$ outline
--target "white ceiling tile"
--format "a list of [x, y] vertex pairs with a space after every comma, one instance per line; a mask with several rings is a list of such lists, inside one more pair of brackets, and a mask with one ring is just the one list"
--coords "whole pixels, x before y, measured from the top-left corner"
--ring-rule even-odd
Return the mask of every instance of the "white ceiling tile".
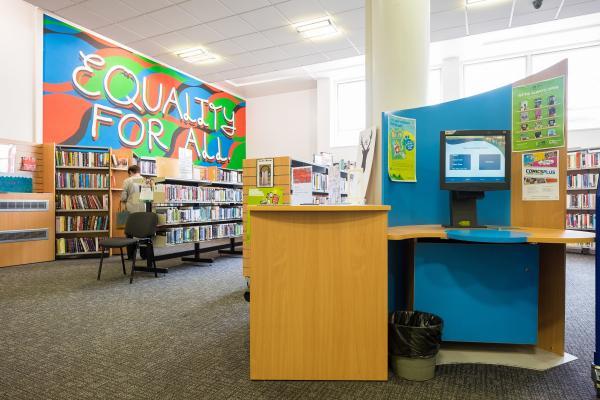
[[273, 62], [271, 61], [276, 61], [288, 58], [288, 56], [280, 49], [276, 47], [272, 47], [274, 48], [269, 48], [255, 51], [251, 52], [256, 58], [264, 63]]
[[359, 55], [359, 53], [356, 49], [352, 47], [353, 48], [349, 48], [322, 53], [326, 56], [331, 60], [335, 60], [345, 58], [353, 57]]
[[328, 61], [327, 57], [324, 55], [319, 53], [317, 54], [309, 55], [301, 57], [294, 59], [299, 66], [304, 66], [316, 64]]
[[139, 41], [133, 42], [128, 44], [128, 46], [140, 53], [151, 56], [153, 56], [167, 52], [168, 50], [150, 39], [144, 39]]
[[164, 25], [158, 21], [145, 15], [142, 15], [137, 17], [130, 19], [122, 23], [125, 26], [130, 30], [144, 37], [149, 37], [159, 35], [167, 32], [173, 29]]
[[273, 5], [277, 4], [288, 1], [289, 0], [269, 0], [271, 4], [275, 4]]
[[365, 13], [364, 8], [354, 10], [345, 12], [337, 14], [333, 16], [333, 21], [341, 30], [346, 31], [354, 29], [365, 29]]
[[194, 16], [201, 22], [211, 21], [223, 18], [234, 14], [234, 13], [217, 0], [190, 0], [178, 5]]
[[253, 10], [264, 7], [272, 5], [266, 0], [220, 0], [225, 6], [237, 14]]
[[207, 25], [224, 36], [228, 38], [246, 35], [257, 31], [254, 28], [237, 16], [230, 17], [208, 23]]
[[600, 13], [600, 1], [587, 1], [577, 4], [570, 5], [572, 2], [567, 3], [567, 4], [563, 9], [560, 14], [560, 18], [566, 18], [595, 13]]
[[108, 20], [116, 22], [125, 20], [133, 17], [139, 15], [139, 11], [129, 6], [120, 0], [89, 0], [81, 4], [87, 9], [87, 10], [99, 15]]
[[29, 3], [49, 11], [54, 11], [70, 6], [74, 4], [72, 1], [68, 0], [30, 0]]
[[458, 9], [464, 9], [465, 4], [465, 0], [430, 0], [430, 12], [433, 13]]
[[129, 30], [125, 27], [118, 24], [110, 25], [96, 29], [97, 32], [115, 41], [122, 43], [127, 43], [143, 39], [143, 37]]
[[247, 77], [265, 73], [273, 70], [270, 64], [261, 64], [263, 65], [258, 65], [240, 69], [234, 71], [230, 71], [223, 73], [228, 77], [225, 79], [232, 79], [242, 77]]
[[289, 25], [278, 28], [272, 29], [266, 31], [260, 32], [263, 34], [270, 40], [275, 44], [278, 45], [290, 43], [297, 42], [304, 40], [292, 26]]
[[272, 42], [266, 37], [260, 33], [251, 33], [251, 34], [243, 36], [233, 39], [233, 41], [245, 50], [250, 51], [274, 46], [273, 42]]
[[155, 58], [159, 61], [167, 65], [180, 69], [184, 71], [190, 64], [183, 60], [183, 59], [172, 53], [166, 53], [156, 56]]
[[198, 75], [201, 76], [205, 74], [208, 74], [236, 69], [235, 65], [223, 60], [220, 61], [196, 64], [193, 64], [190, 68], [194, 75]]
[[532, 13], [539, 12], [550, 9], [554, 9], [556, 10], [559, 6], [562, 0], [544, 0], [541, 8], [536, 10], [533, 6], [531, 0], [524, 1], [522, 0], [516, 2], [515, 9], [515, 14], [527, 14]]
[[90, 29], [94, 29], [102, 26], [109, 25], [111, 21], [101, 16], [86, 9], [81, 5], [74, 5], [60, 10], [60, 16], [66, 19], [84, 27]]
[[432, 31], [436, 31], [444, 29], [453, 28], [462, 26], [464, 29], [465, 23], [465, 17], [464, 10], [450, 10], [452, 11], [447, 11], [435, 13], [431, 14], [431, 19], [430, 23]]
[[223, 41], [214, 42], [207, 46], [210, 51], [223, 56], [226, 56], [243, 53], [246, 51], [234, 41], [232, 39], [222, 40]]
[[248, 52], [234, 55], [227, 56], [227, 60], [239, 67], [246, 67], [262, 63], [252, 54]]
[[508, 2], [503, 2], [499, 3], [493, 3], [489, 5], [484, 5], [476, 7], [474, 6], [467, 7], [467, 9], [469, 24], [476, 24], [481, 22], [490, 21], [501, 19], [505, 19], [506, 21], [510, 18], [512, 3]]
[[316, 47], [312, 42], [308, 41], [303, 41], [301, 42], [295, 43], [279, 46], [280, 49], [290, 57], [298, 57], [316, 53], [320, 51]]
[[205, 82], [210, 83], [214, 83], [222, 81], [226, 79], [222, 73], [217, 72], [217, 73], [210, 74], [206, 74], [199, 79]]
[[[552, 21], [556, 13], [556, 10], [545, 10], [534, 13], [524, 14], [515, 14], [512, 23], [512, 27], [523, 26], [538, 23]], [[496, 29], [490, 29], [486, 31], [495, 30]], [[504, 26], [506, 27], [509, 22]]]
[[256, 29], [260, 31], [283, 26], [289, 25], [289, 21], [274, 7], [267, 7], [248, 12], [240, 15], [240, 17], [250, 24]]
[[508, 25], [509, 19], [508, 17], [494, 20], [490, 20], [477, 23], [469, 23], [469, 33], [472, 35], [478, 34], [495, 30], [506, 29]]
[[148, 16], [158, 21], [162, 24], [171, 28], [172, 31], [175, 26], [178, 30], [179, 29], [196, 25], [200, 22], [192, 15], [178, 6], [174, 5], [169, 7], [154, 11], [148, 14]]
[[180, 30], [178, 33], [197, 43], [205, 44], [217, 41], [224, 39], [224, 36], [214, 30], [203, 24], [191, 27]]
[[177, 32], [172, 32], [161, 35], [153, 37], [152, 40], [163, 47], [170, 51], [175, 52], [184, 50], [201, 44], [200, 42], [196, 42]]
[[290, 69], [298, 67], [298, 63], [296, 59], [289, 59], [287, 60], [283, 60], [270, 63], [269, 62], [269, 67], [270, 67], [272, 71], [277, 71]]
[[452, 27], [450, 28], [431, 31], [430, 41], [434, 42], [436, 41], [440, 41], [452, 39], [461, 37], [466, 36], [466, 29], [463, 23], [463, 26]]
[[338, 35], [334, 37], [326, 37], [319, 39], [312, 39], [311, 41], [317, 49], [317, 50], [321, 52], [325, 52], [343, 49], [350, 47], [352, 47], [352, 43], [348, 39], [341, 35]]
[[357, 47], [364, 47], [366, 38], [365, 37], [366, 33], [365, 29], [355, 29], [357, 30], [352, 30], [349, 32], [345, 34], [348, 40], [349, 40]]
[[172, 3], [168, 0], [121, 0], [125, 3], [137, 10], [141, 13], [153, 11], [162, 8], [172, 5]]
[[318, 0], [325, 10], [332, 14], [340, 13], [341, 12], [358, 8], [365, 8], [365, 0]]
[[291, 0], [289, 1], [277, 4], [277, 9], [289, 20], [293, 23], [296, 23], [317, 18], [326, 16], [328, 15], [324, 8], [315, 0]]

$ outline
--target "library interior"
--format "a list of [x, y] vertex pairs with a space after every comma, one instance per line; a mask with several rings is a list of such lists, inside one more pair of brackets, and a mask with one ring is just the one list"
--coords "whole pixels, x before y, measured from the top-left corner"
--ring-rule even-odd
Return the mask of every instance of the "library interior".
[[592, 399], [600, 396], [600, 255], [596, 254], [600, 156], [600, 0], [3, 0], [0, 5], [0, 78], [6, 93], [0, 99], [0, 319], [0, 399], [50, 399]]

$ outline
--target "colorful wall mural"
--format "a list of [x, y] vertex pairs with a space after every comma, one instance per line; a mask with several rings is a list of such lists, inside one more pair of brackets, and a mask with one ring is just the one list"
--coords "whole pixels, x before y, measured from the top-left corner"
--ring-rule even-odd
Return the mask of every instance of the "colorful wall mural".
[[125, 147], [132, 148], [135, 154], [142, 156], [178, 157], [178, 148], [183, 147], [193, 150], [195, 165], [217, 165], [227, 168], [241, 168], [246, 151], [245, 101], [230, 94], [59, 20], [46, 15], [44, 19], [43, 120], [43, 141], [74, 145], [111, 147], [115, 149]]

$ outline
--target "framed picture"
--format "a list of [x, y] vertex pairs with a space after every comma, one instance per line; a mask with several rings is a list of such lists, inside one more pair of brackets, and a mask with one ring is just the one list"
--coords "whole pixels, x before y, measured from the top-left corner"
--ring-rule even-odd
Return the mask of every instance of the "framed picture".
[[274, 181], [274, 162], [272, 158], [267, 159], [258, 159], [256, 165], [257, 182], [256, 187], [273, 187]]

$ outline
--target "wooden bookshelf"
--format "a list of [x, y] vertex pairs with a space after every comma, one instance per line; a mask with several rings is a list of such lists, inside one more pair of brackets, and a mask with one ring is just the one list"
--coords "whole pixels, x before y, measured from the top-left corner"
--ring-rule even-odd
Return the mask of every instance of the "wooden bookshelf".
[[[65, 145], [45, 144], [44, 153], [47, 165], [54, 166], [45, 170], [44, 183], [48, 189], [53, 190], [56, 206], [55, 214], [56, 226], [56, 258], [97, 257], [100, 253], [98, 249], [98, 243], [102, 238], [111, 236], [110, 228], [111, 218], [111, 205], [110, 192], [111, 184], [110, 149], [103, 147], [73, 146]], [[89, 247], [89, 250], [69, 251], [75, 241]], [[67, 208], [61, 207], [62, 201], [76, 201], [77, 206], [82, 208]], [[69, 184], [65, 184], [67, 180], [72, 180]]]
[[[595, 231], [595, 210], [597, 205], [595, 203], [598, 180], [598, 176], [600, 173], [600, 148], [578, 148], [576, 149], [570, 149], [567, 153], [567, 171], [566, 228], [575, 230], [590, 231]], [[582, 244], [578, 243], [567, 246], [567, 250], [576, 252], [587, 253], [595, 252], [594, 244]]]

